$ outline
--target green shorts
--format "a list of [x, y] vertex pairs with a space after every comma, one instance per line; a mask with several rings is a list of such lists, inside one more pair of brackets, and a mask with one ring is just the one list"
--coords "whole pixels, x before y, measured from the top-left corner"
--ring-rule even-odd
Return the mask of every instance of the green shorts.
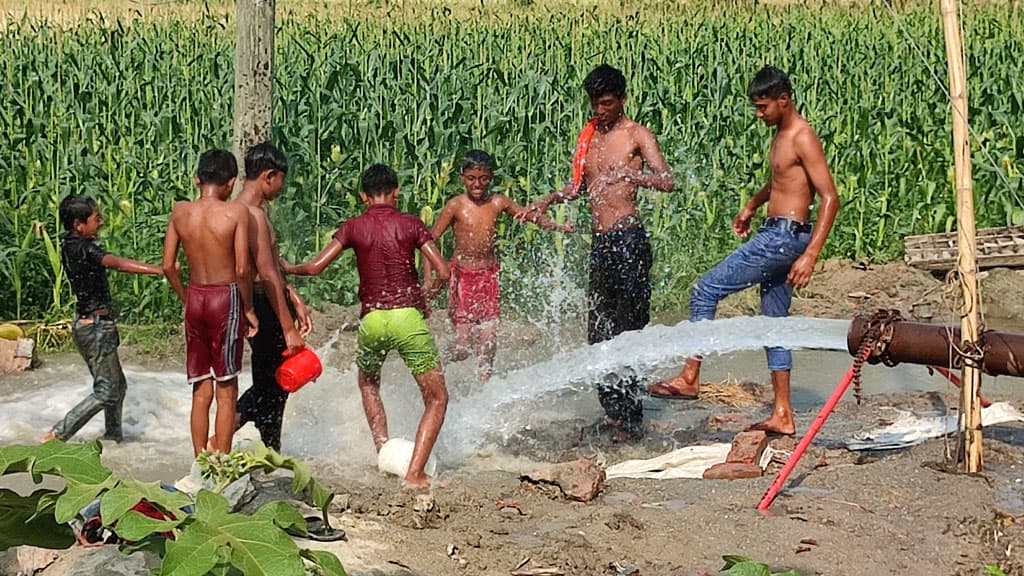
[[440, 359], [432, 335], [428, 329], [422, 314], [417, 308], [407, 307], [387, 310], [375, 310], [367, 313], [361, 320], [358, 332], [356, 362], [360, 369], [369, 374], [378, 373], [389, 351], [395, 348], [414, 376], [423, 374], [438, 366]]

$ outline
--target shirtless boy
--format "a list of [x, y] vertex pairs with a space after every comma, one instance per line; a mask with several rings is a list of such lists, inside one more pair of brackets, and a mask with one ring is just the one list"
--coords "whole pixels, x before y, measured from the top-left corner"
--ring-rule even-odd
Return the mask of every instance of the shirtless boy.
[[304, 347], [303, 338], [310, 332], [312, 325], [309, 313], [297, 292], [287, 284], [281, 271], [275, 233], [264, 207], [283, 191], [288, 165], [285, 155], [268, 141], [251, 147], [245, 154], [245, 182], [235, 201], [249, 209], [250, 258], [255, 265], [249, 269], [253, 274], [253, 305], [260, 329], [250, 340], [252, 385], [239, 399], [237, 405], [237, 428], [252, 420], [266, 445], [280, 452], [283, 415], [289, 394], [277, 384], [275, 372], [283, 362], [285, 351], [296, 352]]
[[[594, 116], [579, 140], [576, 153], [574, 182], [530, 206], [529, 210], [543, 213], [551, 203], [573, 200], [585, 192], [590, 197], [593, 237], [590, 260], [588, 343], [593, 344], [608, 340], [625, 331], [642, 329], [649, 321], [649, 272], [652, 262], [651, 243], [639, 217], [636, 201], [637, 187], [644, 187], [669, 192], [674, 188], [674, 180], [651, 131], [627, 117], [623, 110], [626, 98], [626, 81], [620, 70], [602, 64], [589, 73], [584, 82]], [[598, 384], [599, 399], [609, 418], [617, 428], [614, 440], [635, 440], [643, 436], [643, 417], [639, 384], [632, 375], [626, 375]]]
[[[230, 151], [215, 149], [201, 154], [194, 180], [201, 194], [197, 200], [179, 202], [174, 206], [167, 226], [162, 263], [163, 272], [185, 306], [186, 357], [188, 382], [193, 385], [191, 416], [191, 436], [196, 456], [207, 446], [209, 430], [209, 409], [216, 395], [215, 437], [210, 441], [212, 451], [230, 452], [235, 425], [235, 405], [237, 398], [237, 376], [240, 371], [243, 347], [242, 338], [254, 336], [259, 325], [252, 307], [249, 247], [249, 210], [242, 204], [226, 201], [231, 193], [237, 172], [237, 163]], [[179, 245], [183, 248], [189, 269], [189, 284], [186, 290], [176, 264]]]
[[285, 273], [300, 275], [318, 275], [347, 248], [354, 248], [359, 276], [359, 296], [361, 303], [361, 317], [357, 340], [356, 362], [358, 367], [358, 381], [363, 405], [377, 453], [389, 438], [387, 419], [380, 395], [380, 370], [389, 351], [396, 348], [419, 386], [425, 407], [417, 429], [412, 457], [404, 481], [409, 487], [426, 487], [429, 483], [424, 469], [445, 418], [448, 398], [442, 366], [431, 334], [423, 317], [427, 309], [415, 266], [415, 251], [419, 249], [435, 270], [438, 281], [449, 279], [449, 269], [424, 223], [418, 217], [398, 212], [397, 205], [399, 191], [397, 175], [390, 167], [376, 163], [365, 170], [361, 178], [360, 197], [367, 207], [364, 213], [343, 222], [328, 245], [309, 262], [293, 266], [284, 265]]
[[[767, 203], [767, 216], [757, 234], [701, 278], [694, 287], [689, 304], [691, 321], [714, 319], [719, 301], [729, 295], [760, 283], [761, 315], [772, 317], [788, 317], [793, 288], [807, 285], [836, 216], [839, 200], [826, 162], [821, 143], [814, 130], [795, 108], [789, 79], [781, 70], [768, 66], [758, 72], [747, 89], [759, 119], [776, 129], [769, 154], [771, 173], [769, 181], [744, 207], [734, 219], [732, 231], [740, 237], [749, 236], [751, 220], [760, 206]], [[795, 433], [790, 396], [791, 351], [780, 347], [765, 347], [774, 393], [774, 410], [771, 417], [749, 428], [788, 435]], [[699, 391], [700, 357], [690, 357], [678, 377], [650, 386], [652, 396], [673, 399], [695, 399]], [[821, 198], [816, 226], [809, 220], [815, 193]]]
[[[519, 220], [528, 220], [548, 229], [569, 232], [575, 230], [571, 224], [561, 225], [541, 213], [527, 213], [523, 207], [504, 195], [489, 193], [495, 167], [491, 156], [482, 150], [470, 150], [464, 157], [461, 167], [461, 178], [465, 186], [465, 193], [450, 199], [441, 212], [432, 229], [433, 240], [437, 243], [450, 226], [454, 231], [455, 245], [450, 262], [451, 274], [448, 311], [455, 331], [455, 339], [448, 353], [448, 359], [456, 361], [465, 360], [474, 349], [479, 359], [477, 374], [479, 382], [486, 382], [492, 376], [499, 316], [499, 262], [495, 247], [495, 233], [497, 217], [504, 212]], [[423, 277], [430, 278], [428, 260]]]

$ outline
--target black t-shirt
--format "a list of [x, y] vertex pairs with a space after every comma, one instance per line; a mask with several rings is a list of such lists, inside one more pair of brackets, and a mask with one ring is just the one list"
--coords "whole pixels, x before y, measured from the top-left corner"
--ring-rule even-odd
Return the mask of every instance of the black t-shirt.
[[62, 240], [62, 262], [77, 299], [77, 314], [84, 316], [101, 309], [112, 311], [110, 293], [105, 268], [102, 264], [102, 260], [106, 253], [95, 241], [67, 233]]

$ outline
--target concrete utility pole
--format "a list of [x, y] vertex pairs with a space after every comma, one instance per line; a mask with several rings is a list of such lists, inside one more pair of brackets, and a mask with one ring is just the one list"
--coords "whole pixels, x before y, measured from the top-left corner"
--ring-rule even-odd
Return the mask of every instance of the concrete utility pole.
[[[979, 340], [979, 303], [976, 269], [976, 232], [974, 214], [971, 157], [968, 136], [968, 108], [965, 65], [956, 0], [940, 0], [947, 56], [952, 114], [953, 149], [957, 206], [958, 252], [958, 265], [963, 303], [961, 311], [961, 345], [966, 352], [973, 355], [979, 350], [976, 345]], [[965, 438], [965, 472], [975, 473], [981, 470], [983, 461], [981, 407], [979, 393], [981, 382], [980, 359], [965, 358], [963, 366], [961, 406]]]
[[234, 95], [233, 151], [239, 160], [240, 175], [236, 182], [236, 193], [244, 179], [244, 168], [242, 161], [245, 151], [253, 145], [270, 139], [272, 112], [273, 65], [275, 25], [275, 0], [236, 0], [236, 49]]

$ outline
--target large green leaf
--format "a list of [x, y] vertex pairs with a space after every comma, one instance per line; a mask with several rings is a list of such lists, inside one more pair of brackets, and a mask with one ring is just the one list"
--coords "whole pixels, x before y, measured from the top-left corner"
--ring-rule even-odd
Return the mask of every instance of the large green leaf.
[[5, 550], [14, 546], [27, 545], [51, 549], [62, 549], [70, 547], [76, 540], [69, 525], [56, 523], [52, 515], [34, 516], [40, 504], [40, 499], [45, 495], [54, 493], [49, 490], [39, 490], [28, 496], [22, 496], [8, 489], [0, 489], [0, 550]]
[[288, 503], [283, 501], [271, 501], [259, 508], [252, 516], [256, 517], [268, 519], [280, 528], [285, 530], [292, 529], [305, 535], [307, 528], [305, 519], [297, 509]]
[[147, 516], [137, 511], [130, 511], [117, 522], [114, 530], [120, 538], [131, 542], [143, 540], [149, 535], [169, 532], [184, 522], [185, 518], [174, 520], [161, 520]]
[[332, 553], [326, 551], [316, 550], [302, 549], [301, 552], [302, 557], [308, 560], [320, 568], [323, 573], [327, 576], [348, 576], [339, 559]]
[[218, 554], [223, 554], [226, 547], [229, 551], [231, 564], [247, 576], [304, 576], [305, 570], [297, 547], [288, 535], [275, 524], [276, 515], [285, 514], [284, 522], [289, 523], [287, 515], [277, 507], [253, 516], [229, 513], [227, 501], [220, 495], [202, 489], [196, 497], [195, 522], [184, 529], [177, 540], [167, 543], [167, 555], [163, 560], [161, 576], [203, 576], [217, 564]]
[[133, 507], [141, 501], [145, 500], [156, 506], [172, 513], [178, 518], [183, 516], [179, 510], [193, 503], [186, 494], [179, 492], [171, 492], [163, 489], [159, 482], [142, 482], [132, 479], [124, 479], [101, 497], [101, 515], [105, 524], [110, 525], [118, 521]]
[[82, 483], [72, 480], [68, 480], [66, 489], [57, 499], [55, 508], [53, 513], [57, 522], [62, 523], [68, 522], [78, 514], [81, 509], [97, 498], [100, 493], [115, 486], [117, 482], [113, 477], [109, 477], [98, 483]]
[[19, 472], [28, 472], [36, 476], [46, 473], [59, 475], [68, 480], [72, 480], [85, 484], [99, 484], [111, 475], [111, 471], [101, 465], [100, 456], [102, 448], [98, 441], [81, 444], [68, 444], [55, 439], [40, 445], [13, 445], [0, 448], [0, 474]]

